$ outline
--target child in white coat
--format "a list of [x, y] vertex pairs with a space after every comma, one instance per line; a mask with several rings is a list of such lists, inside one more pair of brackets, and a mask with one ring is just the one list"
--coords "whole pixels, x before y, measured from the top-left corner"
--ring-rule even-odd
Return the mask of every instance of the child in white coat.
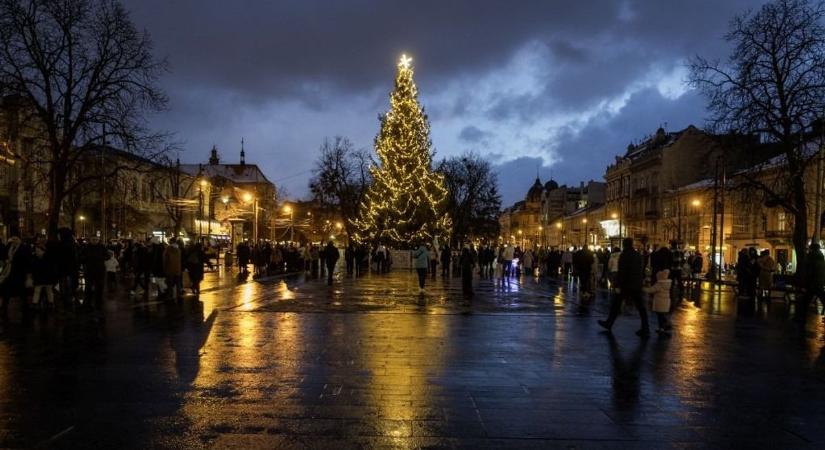
[[659, 333], [667, 332], [671, 327], [667, 316], [670, 310], [671, 299], [670, 296], [672, 281], [669, 277], [669, 270], [665, 269], [656, 273], [656, 282], [651, 286], [644, 288], [645, 292], [649, 293], [652, 297], [652, 311], [656, 314], [659, 328], [655, 331]]

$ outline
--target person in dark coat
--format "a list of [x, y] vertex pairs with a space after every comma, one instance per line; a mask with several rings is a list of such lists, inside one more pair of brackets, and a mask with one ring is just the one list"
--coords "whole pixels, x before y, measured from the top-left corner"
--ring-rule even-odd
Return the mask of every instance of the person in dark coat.
[[635, 333], [641, 337], [648, 337], [650, 333], [647, 313], [642, 294], [642, 288], [644, 275], [642, 258], [640, 254], [634, 247], [632, 238], [624, 238], [623, 243], [623, 249], [619, 258], [619, 269], [617, 275], [618, 294], [611, 299], [610, 312], [607, 320], [598, 320], [599, 325], [610, 331], [621, 310], [623, 300], [629, 300], [634, 304], [639, 313], [641, 320], [641, 328]]
[[237, 254], [239, 269], [243, 274], [248, 272], [247, 264], [248, 265], [251, 253], [249, 245], [245, 242], [241, 242], [237, 247]]
[[108, 251], [105, 246], [101, 243], [99, 236], [92, 236], [88, 244], [83, 248], [81, 260], [83, 266], [85, 285], [85, 290], [86, 308], [102, 308], [105, 276], [105, 261], [108, 255]]
[[56, 245], [55, 254], [57, 272], [59, 289], [63, 304], [66, 306], [70, 305], [75, 299], [74, 295], [78, 289], [79, 283], [79, 253], [78, 246], [73, 233], [69, 228], [62, 228], [58, 230], [58, 241]]
[[324, 262], [326, 266], [327, 274], [327, 284], [332, 286], [333, 282], [333, 274], [335, 266], [339, 258], [339, 252], [338, 248], [334, 245], [332, 241], [329, 241], [321, 254], [321, 257]]
[[187, 254], [185, 262], [190, 281], [190, 285], [192, 292], [196, 296], [200, 294], [200, 284], [204, 277], [204, 265], [205, 255], [200, 243], [195, 243], [190, 248]]
[[804, 296], [802, 298], [802, 303], [798, 305], [795, 317], [796, 320], [803, 320], [807, 315], [809, 306], [815, 296], [825, 306], [825, 256], [822, 252], [819, 244], [812, 243], [806, 256], [802, 284], [805, 290]]
[[367, 253], [366, 247], [363, 245], [361, 245], [355, 248], [355, 274], [357, 278], [362, 275], [366, 257]]
[[6, 248], [6, 261], [0, 276], [0, 314], [5, 315], [9, 304], [12, 298], [18, 297], [25, 300], [26, 294], [25, 290], [26, 279], [29, 272], [30, 254], [30, 250], [28, 246], [20, 240], [19, 236], [12, 236]]
[[134, 282], [131, 290], [130, 291], [130, 295], [134, 295], [137, 288], [139, 287], [143, 288], [144, 296], [148, 296], [151, 275], [149, 259], [147, 256], [147, 250], [144, 244], [140, 242], [136, 242], [132, 247], [132, 260], [131, 265], [134, 276]]
[[345, 254], [344, 255], [345, 259], [346, 269], [347, 276], [352, 276], [355, 264], [356, 254], [356, 250], [353, 244], [351, 242], [345, 250]]
[[440, 251], [440, 256], [442, 268], [441, 272], [443, 277], [449, 277], [450, 273], [451, 251], [448, 245], [445, 244]]
[[37, 245], [32, 256], [30, 267], [33, 289], [32, 306], [40, 306], [42, 293], [45, 292], [49, 307], [53, 306], [54, 302], [54, 295], [53, 288], [57, 281], [57, 271], [53, 256], [49, 255], [46, 245]]
[[462, 287], [462, 292], [465, 297], [471, 297], [474, 295], [472, 283], [473, 270], [475, 265], [475, 259], [469, 244], [465, 244], [462, 250], [459, 261], [461, 269]]

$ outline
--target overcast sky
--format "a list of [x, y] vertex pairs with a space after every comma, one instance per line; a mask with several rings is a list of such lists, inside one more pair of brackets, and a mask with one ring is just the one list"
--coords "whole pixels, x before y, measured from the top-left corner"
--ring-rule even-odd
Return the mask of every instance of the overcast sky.
[[377, 115], [387, 110], [398, 57], [403, 51], [412, 56], [420, 98], [429, 115], [438, 159], [473, 149], [491, 160], [497, 168], [505, 206], [523, 197], [539, 170], [543, 182], [550, 177], [568, 185], [603, 177], [605, 166], [633, 140], [642, 139], [664, 123], [669, 131], [706, 123], [704, 99], [684, 85], [686, 58], [696, 54], [725, 56], [728, 50], [722, 38], [732, 15], [761, 6], [762, 0], [608, 0], [562, 1], [424, 0], [409, 1], [216, 0], [126, 0], [136, 25], [151, 32], [158, 56], [168, 58], [171, 70], [161, 81], [170, 98], [169, 110], [152, 118], [154, 127], [176, 133], [185, 162], [206, 162], [211, 145], [216, 144], [223, 161], [237, 162], [242, 136], [248, 161], [259, 164], [270, 180], [286, 188], [292, 197], [307, 197], [307, 182], [320, 144], [326, 136], [346, 135], [359, 147], [370, 148], [379, 126]]

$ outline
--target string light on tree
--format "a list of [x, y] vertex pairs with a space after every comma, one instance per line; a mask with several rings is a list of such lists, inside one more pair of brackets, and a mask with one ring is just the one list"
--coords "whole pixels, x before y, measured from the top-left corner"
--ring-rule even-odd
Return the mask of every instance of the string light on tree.
[[381, 243], [399, 247], [409, 246], [420, 240], [430, 240], [435, 237], [446, 238], [451, 221], [445, 211], [447, 192], [442, 174], [432, 171], [432, 146], [428, 119], [417, 97], [417, 88], [413, 80], [412, 58], [402, 55], [399, 61], [394, 90], [390, 95], [390, 110], [380, 118], [380, 130], [374, 141], [379, 165], [370, 168], [373, 182], [365, 196], [359, 217], [353, 221], [359, 239], [372, 243]]

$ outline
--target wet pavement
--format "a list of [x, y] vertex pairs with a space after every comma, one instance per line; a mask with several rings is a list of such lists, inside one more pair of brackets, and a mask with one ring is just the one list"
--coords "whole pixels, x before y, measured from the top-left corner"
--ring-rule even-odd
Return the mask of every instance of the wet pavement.
[[595, 321], [607, 313], [608, 294], [601, 290], [593, 301], [581, 301], [573, 284], [527, 279], [506, 284], [477, 279], [472, 303], [462, 299], [459, 279], [430, 279], [426, 294], [418, 294], [414, 273], [402, 271], [353, 279], [338, 277], [332, 287], [297, 275], [241, 282], [232, 274], [210, 273], [199, 300], [189, 296], [180, 305], [128, 297], [123, 291], [108, 297], [104, 314], [66, 312], [29, 317], [14, 309], [0, 331], [0, 447], [111, 448], [718, 448], [822, 448], [825, 444], [825, 325], [817, 315], [801, 328], [787, 318], [793, 307], [780, 298], [765, 304], [737, 301], [729, 290], [694, 289], [675, 311], [673, 337], [637, 338], [638, 318], [630, 309], [616, 323], [613, 336], [601, 332]]

